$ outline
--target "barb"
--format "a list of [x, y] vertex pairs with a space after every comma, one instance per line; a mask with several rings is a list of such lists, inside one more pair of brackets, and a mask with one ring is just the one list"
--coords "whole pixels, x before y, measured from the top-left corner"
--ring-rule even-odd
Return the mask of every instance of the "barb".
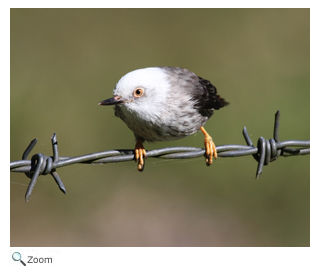
[[[66, 194], [66, 190], [56, 170], [58, 168], [78, 163], [87, 164], [98, 164], [115, 163], [134, 160], [134, 150], [112, 150], [88, 154], [76, 157], [59, 157], [58, 150], [58, 144], [55, 132], [51, 138], [53, 153], [53, 157], [47, 156], [40, 153], [33, 155], [30, 161], [26, 159], [37, 142], [37, 139], [32, 140], [22, 156], [22, 160], [10, 162], [10, 172], [24, 172], [28, 178], [31, 178], [25, 197], [28, 202], [39, 175], [44, 175], [51, 174], [61, 191]], [[222, 145], [216, 147], [219, 157], [236, 157], [250, 155], [258, 162], [256, 174], [256, 180], [261, 176], [263, 167], [274, 161], [280, 156], [289, 156], [310, 154], [310, 141], [293, 140], [279, 141], [280, 112], [275, 113], [275, 120], [273, 138], [267, 140], [262, 137], [258, 139], [257, 147], [254, 147], [246, 128], [243, 129], [243, 135], [247, 145]], [[165, 159], [183, 159], [199, 157], [205, 155], [205, 149], [192, 147], [169, 147], [165, 148], [147, 151], [147, 157], [153, 157]], [[289, 147], [300, 147], [294, 149]]]

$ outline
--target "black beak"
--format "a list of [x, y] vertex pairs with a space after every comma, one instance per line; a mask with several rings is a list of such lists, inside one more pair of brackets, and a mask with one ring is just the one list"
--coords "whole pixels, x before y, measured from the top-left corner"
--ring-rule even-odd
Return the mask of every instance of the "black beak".
[[120, 96], [116, 96], [112, 97], [112, 98], [101, 101], [98, 105], [114, 105], [119, 104], [124, 102], [124, 100], [122, 100]]

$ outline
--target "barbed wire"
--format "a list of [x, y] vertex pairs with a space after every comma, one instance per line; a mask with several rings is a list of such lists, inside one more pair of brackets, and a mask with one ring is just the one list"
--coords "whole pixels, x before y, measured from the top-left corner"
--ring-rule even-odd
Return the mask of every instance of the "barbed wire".
[[[37, 143], [37, 139], [32, 140], [22, 156], [22, 160], [10, 162], [10, 172], [23, 172], [31, 180], [25, 195], [25, 200], [28, 201], [30, 197], [39, 175], [45, 175], [50, 174], [54, 179], [61, 191], [66, 194], [66, 189], [56, 170], [58, 168], [78, 163], [87, 164], [98, 164], [115, 163], [134, 160], [134, 150], [112, 150], [93, 153], [75, 157], [59, 157], [57, 138], [55, 132], [51, 138], [53, 152], [53, 156], [46, 156], [41, 153], [34, 154], [29, 161], [27, 158], [31, 151]], [[252, 155], [258, 163], [256, 174], [256, 180], [260, 177], [262, 173], [263, 166], [275, 161], [280, 156], [289, 156], [310, 154], [310, 141], [293, 140], [279, 141], [280, 112], [276, 111], [275, 118], [273, 138], [267, 140], [262, 137], [258, 139], [257, 147], [254, 147], [246, 128], [243, 129], [243, 135], [247, 145], [221, 145], [216, 147], [219, 157], [235, 157]], [[147, 157], [153, 157], [165, 159], [185, 159], [199, 157], [205, 155], [205, 149], [193, 147], [169, 147], [165, 148], [147, 151]], [[298, 148], [289, 148], [291, 147], [300, 147]]]

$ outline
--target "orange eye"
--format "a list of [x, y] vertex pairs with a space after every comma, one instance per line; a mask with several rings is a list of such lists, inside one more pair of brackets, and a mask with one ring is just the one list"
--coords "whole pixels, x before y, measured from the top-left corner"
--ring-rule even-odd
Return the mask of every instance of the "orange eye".
[[144, 93], [144, 89], [139, 87], [140, 88], [136, 88], [133, 93], [133, 96], [136, 98], [140, 98]]

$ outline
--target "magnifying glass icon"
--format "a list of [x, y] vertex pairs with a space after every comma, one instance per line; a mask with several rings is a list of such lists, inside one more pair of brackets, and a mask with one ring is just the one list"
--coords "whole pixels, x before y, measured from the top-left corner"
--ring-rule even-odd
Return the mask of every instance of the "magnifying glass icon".
[[15, 261], [20, 261], [25, 267], [26, 265], [21, 259], [21, 253], [17, 252], [14, 252], [12, 255], [12, 259]]

